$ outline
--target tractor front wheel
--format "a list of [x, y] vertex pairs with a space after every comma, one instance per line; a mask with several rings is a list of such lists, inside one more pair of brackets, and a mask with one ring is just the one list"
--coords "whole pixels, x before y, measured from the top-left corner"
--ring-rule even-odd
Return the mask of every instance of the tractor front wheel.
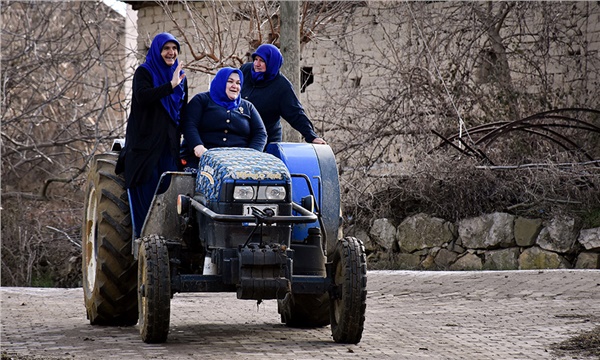
[[333, 263], [333, 277], [334, 285], [330, 297], [330, 315], [333, 340], [338, 343], [356, 344], [360, 341], [364, 327], [367, 294], [366, 257], [363, 242], [353, 237], [347, 237], [338, 241], [334, 252], [331, 256]]
[[140, 245], [138, 259], [138, 293], [139, 327], [142, 340], [146, 343], [162, 343], [166, 341], [168, 335], [170, 319], [170, 306], [171, 292], [168, 249], [164, 238], [157, 235], [152, 235], [142, 238]]

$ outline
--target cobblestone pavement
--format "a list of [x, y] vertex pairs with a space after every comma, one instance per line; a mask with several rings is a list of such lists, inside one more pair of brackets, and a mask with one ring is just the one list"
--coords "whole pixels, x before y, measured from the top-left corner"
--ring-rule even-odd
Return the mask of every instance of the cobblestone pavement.
[[171, 325], [168, 343], [152, 345], [141, 342], [138, 327], [92, 327], [86, 319], [82, 289], [0, 288], [1, 302], [1, 325], [0, 342], [3, 358], [54, 359], [376, 359], [571, 359], [552, 352], [551, 346], [584, 331], [589, 331], [600, 324], [600, 270], [545, 270], [537, 271], [444, 272], [389, 271], [369, 271], [368, 276], [368, 291], [366, 322], [362, 340], [358, 345], [337, 344], [332, 341], [330, 327], [311, 329], [288, 328], [281, 324], [275, 301], [270, 300], [258, 305], [253, 301], [236, 299], [234, 293], [200, 293], [176, 294], [171, 303]]

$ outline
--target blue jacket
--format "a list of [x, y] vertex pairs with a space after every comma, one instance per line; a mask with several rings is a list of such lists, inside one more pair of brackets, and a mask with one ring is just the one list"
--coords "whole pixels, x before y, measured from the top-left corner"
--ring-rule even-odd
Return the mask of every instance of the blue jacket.
[[266, 144], [267, 135], [259, 113], [251, 103], [242, 99], [238, 108], [229, 110], [215, 103], [211, 98], [208, 91], [195, 95], [189, 103], [182, 121], [182, 129], [184, 140], [182, 147], [182, 158], [188, 163], [184, 166], [197, 167], [198, 159], [194, 154], [193, 149], [198, 145], [203, 145], [208, 149], [219, 147], [239, 147], [252, 148], [262, 152]]
[[307, 142], [312, 142], [317, 136], [312, 123], [305, 113], [291, 83], [285, 76], [280, 73], [273, 79], [262, 84], [256, 84], [253, 80], [251, 75], [252, 63], [245, 63], [241, 68], [244, 78], [241, 94], [243, 99], [250, 101], [259, 112], [266, 129], [268, 136], [267, 143], [278, 142], [282, 142], [282, 130], [280, 120], [281, 116], [295, 129], [304, 137]]

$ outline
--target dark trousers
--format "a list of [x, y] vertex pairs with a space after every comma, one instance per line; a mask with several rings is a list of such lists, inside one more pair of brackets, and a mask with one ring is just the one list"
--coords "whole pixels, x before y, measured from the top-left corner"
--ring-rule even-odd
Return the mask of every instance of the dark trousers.
[[160, 193], [166, 190], [170, 183], [170, 178], [161, 185], [161, 189], [157, 189], [161, 175], [167, 171], [178, 171], [176, 160], [167, 148], [161, 156], [157, 165], [154, 169], [150, 178], [145, 182], [128, 189], [130, 205], [132, 212], [133, 227], [135, 233], [135, 237], [139, 237], [145, 220], [155, 193]]

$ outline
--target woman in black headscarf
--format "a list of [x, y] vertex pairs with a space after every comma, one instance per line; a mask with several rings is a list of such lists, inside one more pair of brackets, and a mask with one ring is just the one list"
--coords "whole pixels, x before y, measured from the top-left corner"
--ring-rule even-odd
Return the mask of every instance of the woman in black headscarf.
[[168, 33], [161, 33], [156, 35], [147, 54], [145, 63], [138, 67], [133, 77], [133, 92], [131, 109], [127, 124], [125, 146], [120, 154], [116, 169], [117, 175], [123, 171], [130, 199], [135, 235], [139, 236], [162, 172], [177, 171], [180, 145], [180, 137], [179, 122], [184, 113], [188, 97], [187, 81], [178, 59], [180, 44], [174, 36]]

